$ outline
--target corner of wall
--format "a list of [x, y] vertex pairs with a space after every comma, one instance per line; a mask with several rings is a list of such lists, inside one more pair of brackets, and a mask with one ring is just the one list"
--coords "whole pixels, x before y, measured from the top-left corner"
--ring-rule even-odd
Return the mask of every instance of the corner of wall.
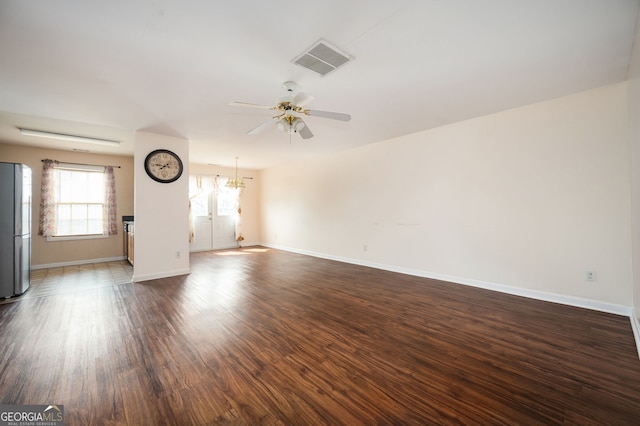
[[637, 348], [639, 359], [640, 357], [640, 320], [638, 316], [640, 313], [637, 308], [632, 308], [632, 311], [630, 317], [631, 324], [636, 345], [636, 350]]

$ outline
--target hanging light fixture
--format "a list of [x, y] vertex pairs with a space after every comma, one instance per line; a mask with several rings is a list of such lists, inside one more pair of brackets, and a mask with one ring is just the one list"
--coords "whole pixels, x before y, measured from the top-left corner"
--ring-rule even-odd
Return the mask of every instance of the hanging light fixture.
[[295, 109], [291, 109], [291, 107], [287, 106], [282, 117], [276, 123], [277, 128], [282, 131], [289, 134], [297, 133], [305, 127], [305, 123], [302, 119], [295, 115]]
[[244, 188], [246, 185], [243, 179], [238, 177], [238, 157], [235, 157], [236, 159], [235, 178], [231, 179], [231, 177], [227, 182], [225, 186], [229, 188], [235, 188], [233, 189]]
[[298, 117], [291, 115], [286, 115], [278, 121], [276, 125], [278, 129], [287, 133], [291, 134], [295, 132], [299, 132], [303, 128], [305, 127], [305, 123]]

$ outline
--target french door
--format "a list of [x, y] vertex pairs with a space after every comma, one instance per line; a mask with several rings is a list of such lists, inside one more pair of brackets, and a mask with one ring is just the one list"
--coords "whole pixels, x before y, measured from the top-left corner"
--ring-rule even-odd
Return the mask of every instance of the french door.
[[215, 186], [215, 176], [204, 176], [200, 177], [190, 176], [190, 190], [191, 212], [193, 224], [194, 237], [190, 245], [190, 251], [201, 251], [237, 247], [237, 242], [235, 238], [235, 229], [237, 213], [235, 208], [237, 201], [237, 192], [224, 186], [227, 178], [219, 178], [217, 190]]

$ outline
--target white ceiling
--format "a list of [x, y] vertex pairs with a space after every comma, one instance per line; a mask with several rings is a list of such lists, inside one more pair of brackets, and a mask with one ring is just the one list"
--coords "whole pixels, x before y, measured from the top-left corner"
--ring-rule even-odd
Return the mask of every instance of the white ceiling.
[[[135, 130], [145, 130], [189, 139], [191, 162], [232, 166], [239, 155], [241, 168], [265, 168], [287, 161], [320, 155], [625, 80], [634, 36], [639, 0], [297, 0], [216, 1], [212, 0], [50, 0], [46, 1], [0, 0], [0, 141], [19, 144], [87, 149], [93, 152], [131, 155]], [[280, 85], [289, 79], [300, 83], [302, 90], [317, 97], [308, 108], [348, 113], [354, 118], [347, 123], [316, 117], [304, 118], [315, 137], [307, 141], [278, 131], [274, 126], [253, 137], [245, 133], [273, 115], [272, 111], [228, 106], [231, 100], [271, 105], [285, 92]], [[324, 78], [290, 62], [321, 37], [356, 58]], [[19, 135], [18, 127], [122, 140], [119, 148], [54, 141]]]

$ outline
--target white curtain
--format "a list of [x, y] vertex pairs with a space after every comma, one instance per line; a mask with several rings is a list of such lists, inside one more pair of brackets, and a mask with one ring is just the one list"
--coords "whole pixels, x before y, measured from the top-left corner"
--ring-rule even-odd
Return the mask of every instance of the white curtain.
[[244, 238], [242, 234], [242, 213], [241, 200], [242, 188], [233, 189], [236, 193], [236, 208], [237, 214], [236, 218], [235, 235], [236, 240], [240, 247], [243, 240], [244, 242]]
[[242, 241], [244, 241], [244, 237], [242, 234], [242, 211], [241, 202], [242, 188], [230, 188], [225, 186], [229, 178], [218, 176], [216, 176], [214, 182], [214, 191], [219, 196], [222, 194], [233, 194], [234, 198], [235, 224], [235, 239], [240, 247]]
[[107, 220], [104, 220], [104, 235], [117, 235], [117, 214], [116, 195], [114, 171], [112, 166], [106, 166], [104, 172], [104, 192], [103, 217]]
[[43, 166], [41, 186], [41, 197], [40, 206], [39, 227], [38, 234], [46, 237], [55, 235], [56, 229], [56, 199], [57, 177], [54, 166], [57, 162], [46, 158], [43, 162]]
[[189, 199], [189, 236], [188, 240], [190, 244], [195, 240], [195, 230], [193, 216], [192, 206], [191, 199]]

